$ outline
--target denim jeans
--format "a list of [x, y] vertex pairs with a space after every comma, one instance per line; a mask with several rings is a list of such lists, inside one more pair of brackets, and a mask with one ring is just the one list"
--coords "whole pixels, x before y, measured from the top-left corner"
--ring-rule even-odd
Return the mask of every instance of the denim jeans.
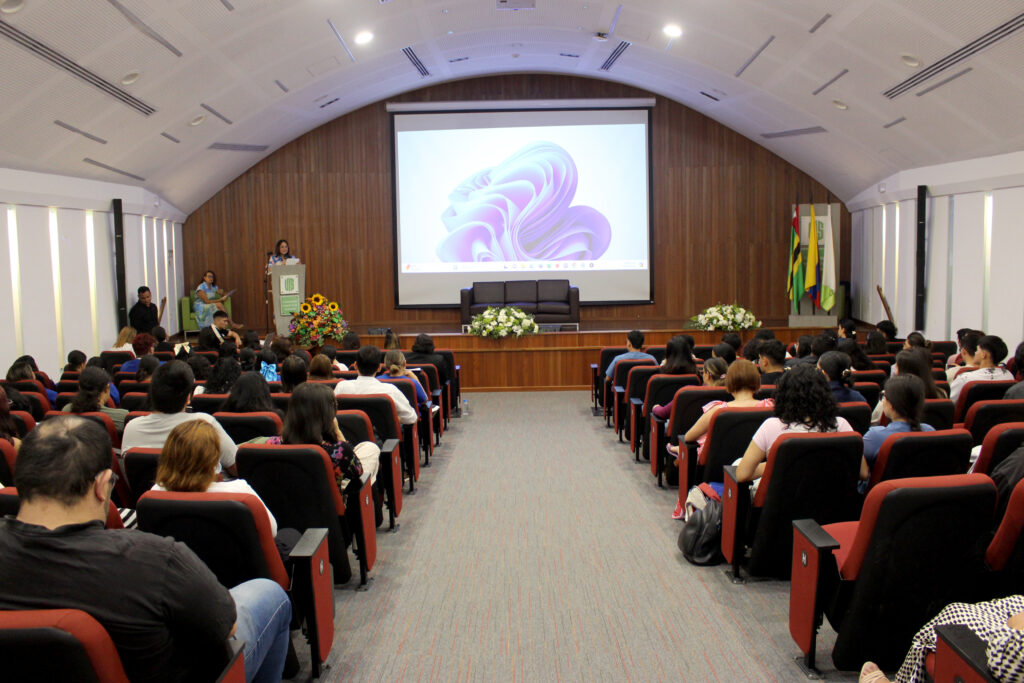
[[290, 637], [291, 603], [285, 591], [275, 582], [268, 579], [253, 579], [231, 588], [230, 592], [236, 604], [237, 626], [235, 638], [244, 642], [244, 662], [247, 683], [281, 682]]

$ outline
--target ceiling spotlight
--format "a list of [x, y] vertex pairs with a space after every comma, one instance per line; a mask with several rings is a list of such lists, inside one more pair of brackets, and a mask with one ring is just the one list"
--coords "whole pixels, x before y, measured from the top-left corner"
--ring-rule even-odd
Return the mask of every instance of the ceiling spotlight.
[[834, 106], [838, 109], [846, 111], [849, 107], [845, 102], [838, 100], [833, 100], [832, 102]]
[[442, 14], [448, 14], [449, 12], [450, 11], [446, 8], [443, 8], [441, 11]]
[[372, 32], [366, 31], [362, 31], [355, 36], [355, 42], [360, 45], [364, 45], [372, 41], [374, 36]]
[[916, 68], [921, 66], [921, 62], [920, 58], [910, 54], [901, 54], [901, 61], [907, 66], [912, 68]]
[[201, 114], [189, 121], [189, 125], [194, 127], [202, 124], [205, 120], [205, 115]]
[[455, 32], [454, 31], [450, 29], [447, 31], [447, 35], [451, 35]]
[[0, 12], [7, 14], [12, 14], [18, 12], [23, 8], [25, 3], [24, 0], [4, 0], [0, 6]]
[[594, 34], [594, 39], [599, 42], [604, 42], [608, 40], [608, 34], [604, 32], [598, 32]]
[[134, 71], [123, 76], [120, 80], [122, 85], [130, 85], [136, 82], [140, 76], [140, 72]]
[[671, 38], [679, 38], [682, 34], [682, 29], [678, 25], [672, 24], [668, 24], [664, 26], [663, 31], [665, 35]]

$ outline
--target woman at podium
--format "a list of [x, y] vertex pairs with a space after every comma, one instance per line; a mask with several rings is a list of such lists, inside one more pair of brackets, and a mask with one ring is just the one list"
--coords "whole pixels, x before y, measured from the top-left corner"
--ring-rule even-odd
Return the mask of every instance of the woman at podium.
[[269, 260], [267, 266], [269, 272], [269, 267], [280, 265], [296, 265], [301, 262], [298, 256], [291, 252], [288, 241], [283, 238], [277, 241], [274, 251], [269, 254]]

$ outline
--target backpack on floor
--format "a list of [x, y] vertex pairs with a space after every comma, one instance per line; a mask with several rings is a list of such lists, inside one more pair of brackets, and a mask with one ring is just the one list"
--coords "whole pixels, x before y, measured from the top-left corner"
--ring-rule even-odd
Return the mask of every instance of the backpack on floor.
[[685, 559], [694, 565], [710, 565], [719, 564], [723, 559], [720, 548], [721, 540], [722, 506], [720, 501], [713, 498], [708, 498], [703, 508], [693, 510], [680, 533], [678, 539], [678, 545]]

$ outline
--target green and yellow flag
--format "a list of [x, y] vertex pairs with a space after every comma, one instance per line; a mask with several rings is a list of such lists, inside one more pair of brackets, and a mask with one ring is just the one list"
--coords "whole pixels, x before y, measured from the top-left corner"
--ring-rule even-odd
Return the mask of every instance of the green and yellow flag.
[[790, 233], [791, 248], [787, 278], [787, 292], [792, 303], [794, 312], [798, 311], [799, 301], [804, 293], [804, 275], [800, 245], [800, 234], [799, 205], [794, 203], [792, 223]]

